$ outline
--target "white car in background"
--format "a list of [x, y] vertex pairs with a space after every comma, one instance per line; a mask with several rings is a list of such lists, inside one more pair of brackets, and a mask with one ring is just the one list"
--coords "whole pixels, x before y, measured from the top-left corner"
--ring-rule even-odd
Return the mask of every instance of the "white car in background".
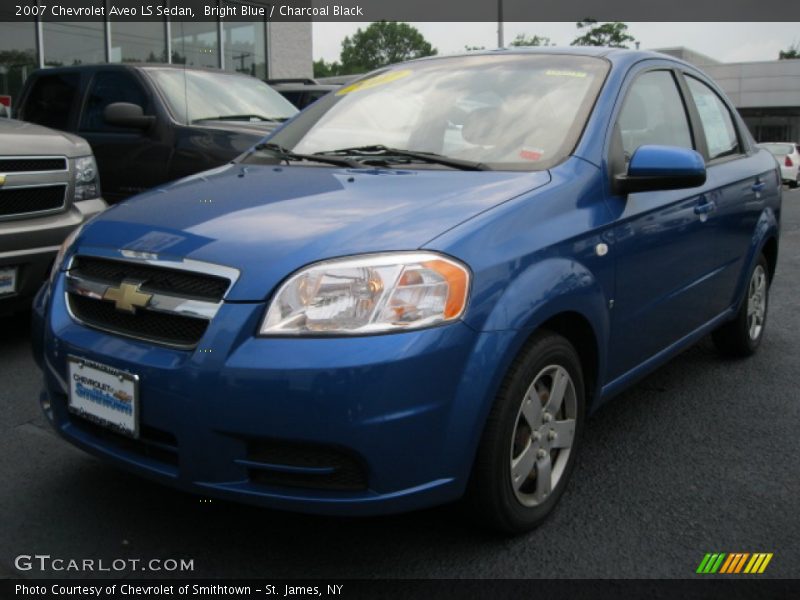
[[757, 145], [767, 150], [775, 156], [780, 165], [783, 183], [788, 183], [790, 187], [795, 188], [800, 184], [800, 145], [790, 142], [765, 142]]

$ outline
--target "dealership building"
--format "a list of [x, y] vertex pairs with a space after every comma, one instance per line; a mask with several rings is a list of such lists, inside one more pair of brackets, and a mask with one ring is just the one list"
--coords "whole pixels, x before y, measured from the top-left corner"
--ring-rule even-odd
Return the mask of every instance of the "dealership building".
[[12, 104], [18, 95], [25, 79], [33, 70], [43, 67], [114, 62], [139, 62], [172, 63], [215, 68], [246, 73], [260, 78], [307, 77], [312, 76], [312, 26], [310, 22], [228, 21], [182, 21], [166, 19], [162, 21], [136, 22], [111, 20], [87, 22], [0, 22], [0, 96], [10, 97]]

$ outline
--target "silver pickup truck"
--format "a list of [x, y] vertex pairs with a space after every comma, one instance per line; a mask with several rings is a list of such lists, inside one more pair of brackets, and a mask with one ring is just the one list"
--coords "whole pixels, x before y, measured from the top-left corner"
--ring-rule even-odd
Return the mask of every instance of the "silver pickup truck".
[[0, 119], [0, 316], [27, 308], [32, 297], [49, 274], [49, 268], [61, 244], [73, 230], [107, 207], [101, 196], [95, 161], [88, 143], [78, 136], [11, 119]]

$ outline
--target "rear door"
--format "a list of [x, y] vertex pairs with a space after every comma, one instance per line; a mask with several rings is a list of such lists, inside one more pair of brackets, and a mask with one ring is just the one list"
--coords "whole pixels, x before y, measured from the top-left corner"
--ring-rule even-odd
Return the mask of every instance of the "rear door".
[[684, 73], [685, 93], [692, 118], [698, 133], [700, 149], [706, 160], [707, 176], [707, 190], [705, 194], [709, 201], [709, 211], [705, 229], [708, 237], [705, 246], [705, 255], [708, 261], [708, 280], [704, 287], [708, 290], [711, 316], [717, 316], [732, 306], [736, 299], [737, 286], [742, 278], [757, 221], [769, 196], [775, 193], [774, 169], [763, 170], [763, 162], [755, 157], [755, 149], [750, 147], [749, 139], [733, 115], [733, 110], [709, 84], [691, 73]]
[[165, 182], [172, 147], [161, 139], [161, 128], [156, 125], [146, 130], [111, 125], [105, 122], [104, 112], [109, 103], [126, 102], [140, 105], [146, 115], [155, 115], [153, 100], [148, 90], [132, 71], [120, 69], [98, 70], [89, 85], [80, 118], [78, 133], [90, 143], [98, 164], [103, 195], [110, 204]]

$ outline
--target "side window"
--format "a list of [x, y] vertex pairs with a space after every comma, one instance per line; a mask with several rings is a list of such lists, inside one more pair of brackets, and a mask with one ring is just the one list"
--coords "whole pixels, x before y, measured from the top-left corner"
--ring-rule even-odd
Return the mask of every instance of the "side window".
[[80, 131], [90, 132], [131, 131], [127, 129], [109, 125], [104, 121], [104, 111], [109, 104], [117, 102], [125, 102], [140, 105], [147, 115], [148, 103], [147, 94], [138, 81], [129, 73], [121, 71], [107, 71], [97, 73], [92, 81], [80, 125]]
[[632, 85], [626, 97], [617, 122], [621, 136], [623, 149], [627, 160], [639, 146], [650, 144], [693, 148], [692, 138], [686, 113], [677, 85], [671, 72], [667, 71], [651, 71], [639, 76]]
[[78, 93], [80, 81], [80, 75], [76, 73], [64, 73], [62, 74], [45, 75], [38, 78], [34, 84], [26, 100], [23, 112], [24, 120], [55, 129], [66, 129], [69, 125], [70, 113]]
[[300, 106], [300, 102], [302, 97], [302, 92], [298, 91], [281, 91], [280, 93], [291, 103], [296, 106]]
[[687, 76], [686, 80], [691, 94], [697, 108], [705, 135], [709, 153], [709, 159], [713, 159], [740, 153], [740, 149], [735, 127], [730, 112], [718, 95], [709, 87], [697, 79]]

